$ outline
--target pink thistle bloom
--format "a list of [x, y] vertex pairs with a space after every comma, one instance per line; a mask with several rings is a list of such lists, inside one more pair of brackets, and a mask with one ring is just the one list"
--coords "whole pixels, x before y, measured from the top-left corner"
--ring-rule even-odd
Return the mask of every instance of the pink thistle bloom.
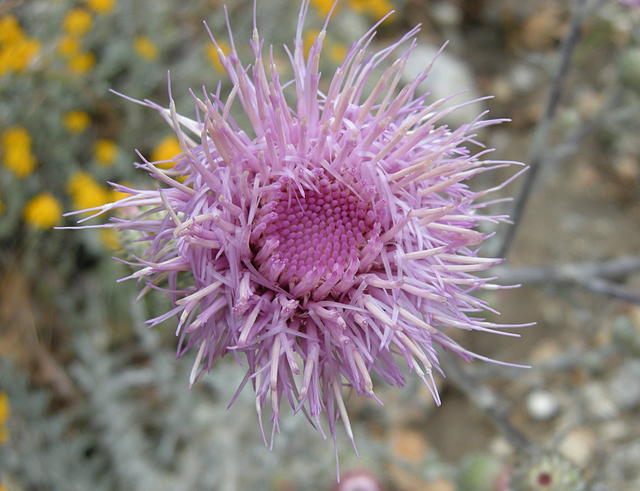
[[[427, 94], [415, 95], [416, 88], [428, 77], [428, 68], [409, 85], [399, 88], [399, 79], [420, 28], [412, 29], [397, 42], [370, 56], [367, 51], [375, 34], [375, 26], [353, 45], [323, 93], [318, 68], [328, 19], [305, 59], [303, 47], [303, 22], [310, 2], [303, 0], [292, 53], [287, 49], [294, 75], [291, 83], [281, 83], [271, 50], [266, 58], [255, 23], [251, 46], [255, 61], [247, 67], [240, 62], [231, 34], [231, 51], [227, 56], [211, 36], [233, 88], [224, 99], [219, 90], [196, 98], [197, 120], [177, 114], [171, 95], [169, 109], [145, 100], [142, 104], [157, 110], [177, 134], [183, 151], [174, 169], [164, 170], [153, 161], [140, 164], [161, 186], [153, 191], [113, 185], [130, 196], [95, 209], [97, 214], [123, 208], [140, 210], [137, 217], [117, 218], [102, 226], [137, 233], [147, 252], [132, 263], [141, 268], [127, 278], [142, 280], [148, 289], [166, 290], [175, 304], [170, 311], [147, 322], [151, 327], [177, 316], [178, 357], [193, 349], [195, 356], [190, 383], [229, 352], [248, 369], [243, 383], [252, 382], [262, 430], [262, 410], [271, 406], [272, 437], [278, 429], [282, 400], [306, 415], [322, 434], [320, 418], [324, 413], [331, 435], [340, 420], [352, 442], [353, 436], [343, 396], [344, 387], [377, 401], [373, 378], [398, 386], [405, 385], [405, 371], [416, 373], [439, 403], [433, 372], [440, 372], [436, 346], [467, 359], [494, 361], [463, 348], [443, 331], [454, 328], [517, 336], [500, 328], [520, 326], [495, 324], [475, 315], [491, 308], [470, 293], [477, 290], [501, 288], [476, 275], [501, 261], [477, 255], [479, 246], [489, 235], [476, 230], [481, 222], [497, 223], [506, 217], [481, 215], [485, 196], [505, 185], [473, 192], [466, 182], [484, 172], [509, 166], [515, 163], [481, 159], [488, 151], [471, 152], [477, 130], [502, 121], [477, 119], [454, 130], [441, 123], [442, 117], [459, 106], [446, 108], [446, 100], [427, 102]], [[233, 104], [239, 104], [251, 126], [242, 129], [230, 114]], [[374, 70], [403, 46], [406, 50], [378, 76]]]

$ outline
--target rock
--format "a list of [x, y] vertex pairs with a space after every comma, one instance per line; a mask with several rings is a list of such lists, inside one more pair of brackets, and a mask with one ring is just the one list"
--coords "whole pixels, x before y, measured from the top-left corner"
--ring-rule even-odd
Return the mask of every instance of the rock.
[[536, 364], [541, 363], [548, 362], [556, 358], [562, 354], [562, 351], [558, 343], [554, 341], [542, 341], [535, 346], [530, 356], [532, 363]]
[[555, 395], [550, 392], [543, 390], [536, 390], [529, 393], [526, 399], [526, 405], [528, 413], [532, 418], [542, 422], [550, 419], [557, 415], [559, 408], [558, 400]]
[[392, 430], [390, 437], [392, 448], [394, 455], [408, 462], [415, 463], [421, 462], [425, 457], [428, 446], [425, 438], [418, 431], [406, 428], [402, 428]]
[[536, 86], [537, 80], [535, 71], [529, 66], [523, 64], [519, 64], [510, 71], [509, 77], [512, 85], [515, 90], [521, 93], [527, 93], [533, 90]]
[[620, 408], [626, 410], [634, 409], [640, 405], [640, 385], [638, 382], [640, 379], [640, 360], [629, 360], [622, 364], [613, 375], [610, 380], [609, 389], [613, 402]]
[[[473, 75], [465, 62], [452, 54], [450, 49], [445, 49], [434, 62], [428, 77], [417, 89], [422, 92], [431, 92], [432, 101], [465, 91], [451, 100], [445, 105], [449, 107], [467, 101], [473, 100], [479, 97]], [[405, 83], [410, 83], [432, 62], [439, 48], [424, 44], [419, 44], [409, 56], [403, 72], [403, 79]], [[446, 117], [445, 121], [455, 127], [467, 123], [476, 117], [483, 111], [483, 106], [479, 101], [457, 109]]]
[[560, 452], [570, 460], [583, 467], [589, 462], [598, 444], [598, 439], [595, 433], [592, 429], [585, 427], [577, 427], [568, 434], [563, 440], [559, 448]]
[[436, 22], [440, 25], [446, 27], [454, 27], [459, 25], [462, 19], [462, 13], [459, 7], [452, 2], [447, 1], [435, 2], [431, 7], [430, 5], [430, 12]]
[[589, 416], [599, 420], [609, 420], [616, 417], [618, 414], [618, 410], [605, 389], [601, 383], [588, 383], [581, 389], [581, 396], [584, 402], [583, 406]]
[[624, 421], [618, 420], [611, 420], [613, 421], [608, 421], [601, 426], [601, 431], [603, 436], [606, 440], [613, 441], [621, 441], [625, 439], [628, 435], [628, 425]]

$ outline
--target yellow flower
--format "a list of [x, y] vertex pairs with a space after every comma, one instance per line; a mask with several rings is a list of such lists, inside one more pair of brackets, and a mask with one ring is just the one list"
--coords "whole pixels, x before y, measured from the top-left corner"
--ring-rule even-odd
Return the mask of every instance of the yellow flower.
[[138, 55], [147, 60], [155, 60], [158, 55], [158, 49], [148, 37], [144, 36], [138, 36], [134, 41], [134, 48]]
[[183, 153], [180, 147], [178, 139], [174, 136], [167, 136], [153, 149], [151, 156], [151, 161], [155, 162], [158, 161], [166, 161], [156, 166], [163, 169], [168, 169], [174, 166], [176, 163], [173, 159], [178, 155]]
[[64, 115], [63, 122], [67, 130], [72, 133], [81, 133], [88, 127], [90, 123], [90, 119], [87, 113], [82, 111], [70, 111]]
[[116, 144], [114, 141], [106, 139], [99, 139], [94, 145], [94, 154], [96, 159], [101, 165], [105, 166], [109, 166], [113, 164], [116, 158], [118, 149]]
[[31, 174], [36, 164], [36, 160], [31, 151], [31, 138], [25, 128], [19, 126], [15, 126], [4, 131], [0, 137], [0, 142], [2, 147], [3, 159], [4, 165], [15, 174], [19, 177], [25, 177]]
[[110, 195], [109, 190], [97, 182], [88, 174], [84, 172], [76, 172], [69, 180], [67, 184], [67, 190], [72, 197], [75, 209], [81, 209], [98, 207], [106, 203], [110, 202]]
[[[224, 74], [224, 68], [222, 64], [216, 47], [212, 44], [208, 44], [206, 49], [207, 55], [209, 59], [214, 66], [217, 71]], [[230, 45], [226, 42], [221, 39], [218, 43], [222, 52], [225, 56], [229, 54], [230, 50]]]
[[48, 229], [58, 224], [60, 220], [62, 210], [58, 201], [50, 194], [45, 192], [39, 194], [30, 200], [26, 205], [23, 214], [25, 221], [33, 227], [41, 229]]
[[10, 415], [11, 410], [10, 406], [9, 399], [6, 393], [0, 391], [0, 425], [5, 424], [8, 419]]
[[116, 0], [88, 0], [87, 2], [90, 8], [94, 10], [97, 13], [107, 13], [112, 11], [115, 6]]
[[4, 16], [0, 18], [0, 75], [13, 71], [18, 72], [22, 72], [30, 63], [40, 50], [40, 44], [37, 40], [27, 37], [14, 16]]
[[12, 70], [12, 57], [11, 50], [4, 48], [0, 46], [0, 76], [4, 75]]
[[340, 43], [333, 43], [329, 48], [328, 55], [330, 60], [335, 64], [339, 64], [343, 62], [348, 52], [347, 47]]
[[95, 57], [93, 53], [89, 52], [81, 53], [72, 56], [68, 62], [68, 66], [71, 71], [77, 75], [81, 75], [87, 73], [95, 64]]
[[91, 15], [85, 9], [75, 8], [68, 12], [63, 22], [64, 31], [71, 35], [82, 36], [91, 28], [93, 21]]
[[372, 17], [378, 19], [389, 13], [393, 9], [393, 5], [387, 0], [350, 0], [349, 4], [355, 11], [366, 13]]
[[25, 149], [24, 147], [11, 147], [4, 150], [4, 165], [18, 177], [22, 178], [26, 177], [32, 173], [36, 165], [36, 159], [29, 149]]
[[1, 136], [0, 139], [2, 145], [5, 150], [11, 147], [23, 147], [29, 149], [31, 145], [31, 138], [29, 134], [25, 128], [20, 126], [14, 126], [4, 131]]
[[[325, 17], [329, 12], [331, 8], [335, 1], [336, 0], [311, 0], [311, 4], [314, 6], [321, 16]], [[339, 3], [336, 7], [336, 11], [339, 7]]]
[[114, 229], [108, 228], [100, 229], [100, 238], [104, 245], [113, 250], [118, 250], [121, 248], [121, 244], [119, 240], [118, 235]]
[[59, 53], [66, 57], [70, 57], [79, 54], [81, 49], [81, 41], [78, 37], [67, 35], [60, 39], [57, 49]]
[[34, 39], [23, 37], [10, 44], [0, 47], [0, 75], [10, 71], [21, 72], [27, 68], [33, 59], [38, 53], [40, 49], [40, 43]]
[[24, 33], [17, 20], [14, 16], [10, 15], [0, 17], [0, 44], [12, 44], [18, 41], [24, 37]]
[[[5, 426], [5, 424], [9, 417], [10, 413], [10, 408], [9, 399], [6, 393], [0, 391], [0, 444], [5, 443], [8, 439], [8, 432]], [[0, 491], [2, 491], [2, 485], [0, 485]]]
[[311, 29], [305, 33], [303, 41], [303, 50], [305, 58], [308, 57], [310, 49], [311, 49], [317, 38], [320, 33], [321, 32], [315, 29]]

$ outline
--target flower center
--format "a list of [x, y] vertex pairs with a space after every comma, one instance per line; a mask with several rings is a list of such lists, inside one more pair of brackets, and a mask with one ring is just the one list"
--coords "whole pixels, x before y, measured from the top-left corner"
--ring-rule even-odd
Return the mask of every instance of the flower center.
[[257, 252], [255, 259], [260, 271], [270, 280], [288, 289], [295, 296], [303, 296], [312, 291], [315, 299], [331, 294], [340, 294], [342, 289], [340, 284], [356, 273], [360, 264], [360, 254], [370, 240], [379, 233], [380, 227], [376, 226], [377, 218], [370, 201], [363, 199], [362, 194], [344, 183], [321, 177], [312, 189], [305, 189], [303, 196], [301, 189], [292, 182], [281, 181], [280, 189], [273, 192], [268, 203], [260, 211], [254, 233], [258, 232], [257, 240], [252, 241]]

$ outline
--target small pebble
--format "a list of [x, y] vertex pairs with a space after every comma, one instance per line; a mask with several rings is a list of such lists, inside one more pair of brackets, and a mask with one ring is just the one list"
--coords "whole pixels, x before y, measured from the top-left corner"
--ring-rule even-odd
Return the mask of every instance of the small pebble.
[[526, 405], [529, 415], [533, 418], [540, 421], [545, 421], [554, 417], [557, 413], [559, 409], [559, 404], [557, 398], [550, 392], [542, 390], [536, 390], [528, 394], [526, 401]]

